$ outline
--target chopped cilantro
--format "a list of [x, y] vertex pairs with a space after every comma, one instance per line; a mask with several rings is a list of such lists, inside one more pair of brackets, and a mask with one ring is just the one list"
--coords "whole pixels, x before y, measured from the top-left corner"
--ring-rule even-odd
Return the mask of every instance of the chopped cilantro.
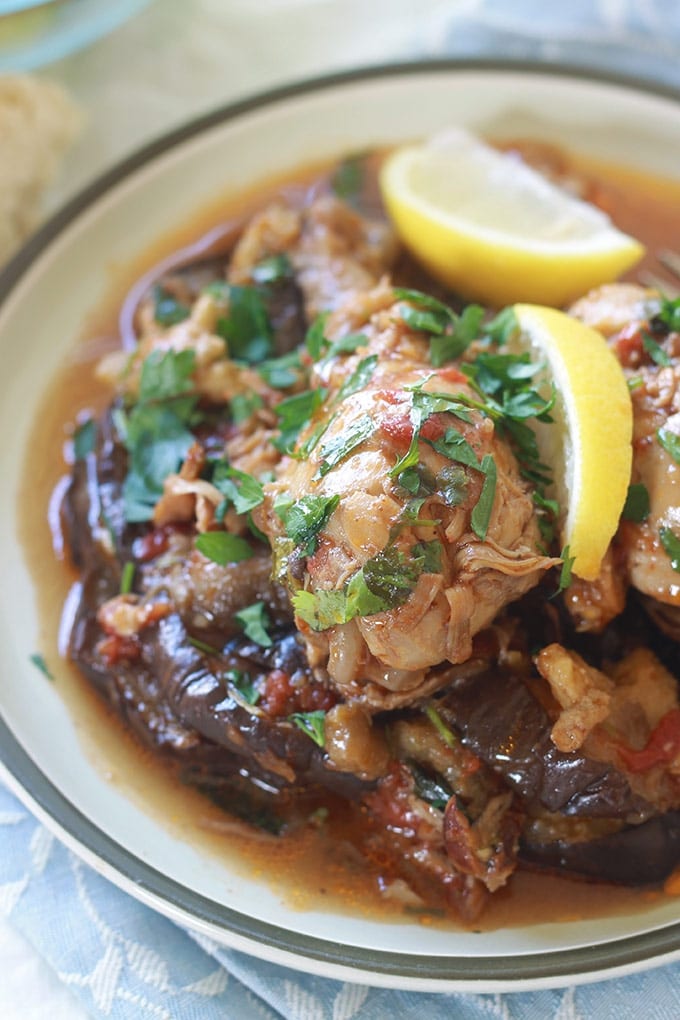
[[671, 457], [676, 463], [680, 464], [680, 435], [671, 431], [666, 427], [662, 427], [657, 432], [657, 437], [661, 446]]
[[254, 393], [247, 393], [237, 394], [230, 398], [229, 405], [232, 419], [235, 424], [240, 424], [248, 419], [259, 409], [263, 406], [263, 401], [259, 394]]
[[235, 614], [235, 618], [240, 622], [247, 637], [262, 647], [270, 647], [273, 643], [267, 631], [270, 621], [263, 601], [257, 601]]
[[442, 567], [442, 558], [443, 548], [441, 543], [437, 540], [432, 540], [427, 542], [421, 542], [416, 544], [413, 549], [413, 557], [421, 566], [422, 573], [441, 573]]
[[356, 368], [342, 386], [337, 396], [337, 402], [341, 401], [361, 389], [365, 388], [374, 373], [378, 360], [378, 355], [370, 355], [360, 361]]
[[471, 526], [473, 531], [481, 541], [485, 541], [495, 498], [497, 474], [495, 460], [488, 454], [483, 457], [480, 468], [485, 476], [480, 496], [472, 512], [471, 519]]
[[251, 706], [257, 704], [260, 698], [260, 693], [249, 673], [235, 669], [230, 669], [219, 675], [223, 680], [240, 695], [241, 699]]
[[400, 311], [401, 318], [413, 329], [420, 330], [439, 336], [444, 334], [446, 330], [454, 326], [458, 318], [456, 314], [448, 305], [432, 296], [415, 289], [398, 287], [393, 290], [395, 298], [399, 301], [409, 302]]
[[570, 586], [572, 579], [572, 570], [575, 557], [570, 555], [569, 546], [565, 546], [560, 555], [562, 562], [557, 590], [554, 594], [558, 594]]
[[484, 309], [477, 305], [468, 305], [453, 324], [452, 330], [441, 335], [432, 337], [430, 343], [430, 361], [436, 367], [440, 367], [446, 363], [460, 357], [475, 338], [479, 336], [481, 324], [484, 316]]
[[468, 482], [467, 475], [463, 468], [457, 464], [452, 464], [444, 467], [438, 474], [436, 478], [436, 491], [446, 505], [450, 507], [458, 506], [465, 502], [468, 492]]
[[43, 655], [39, 653], [34, 653], [29, 656], [31, 662], [39, 669], [48, 680], [53, 681], [56, 679], [50, 670]]
[[331, 187], [334, 193], [344, 201], [354, 205], [358, 201], [363, 185], [364, 177], [364, 157], [360, 155], [354, 155], [341, 161], [336, 168], [331, 178]]
[[249, 542], [245, 539], [225, 531], [207, 531], [198, 535], [195, 540], [195, 546], [206, 558], [222, 566], [232, 563], [240, 562], [253, 557], [253, 550]]
[[670, 331], [676, 332], [680, 331], [680, 298], [669, 299], [663, 298], [661, 302], [661, 307], [656, 317], [661, 320]]
[[345, 353], [354, 353], [359, 347], [366, 346], [369, 341], [365, 333], [351, 333], [345, 335], [332, 343], [327, 349], [324, 355], [324, 361]]
[[321, 445], [320, 452], [321, 463], [313, 478], [317, 479], [323, 477], [355, 449], [369, 438], [375, 430], [375, 424], [370, 415], [366, 414], [352, 422], [346, 429], [336, 434]]
[[120, 594], [126, 595], [132, 591], [136, 567], [134, 561], [127, 561], [124, 565], [121, 573], [120, 588]]
[[319, 747], [325, 747], [325, 713], [322, 709], [313, 711], [294, 713], [288, 717], [290, 721], [315, 742]]
[[426, 562], [432, 565], [434, 549], [419, 549], [417, 556], [409, 558], [391, 545], [370, 559], [360, 569], [356, 571], [341, 590], [298, 591], [292, 597], [295, 613], [315, 631], [323, 631], [335, 625], [346, 623], [357, 616], [369, 616], [396, 608], [407, 601]]
[[257, 366], [257, 371], [269, 386], [275, 389], [286, 389], [292, 387], [301, 379], [302, 367], [299, 352], [294, 351], [281, 356], [264, 361]]
[[445, 724], [436, 709], [432, 704], [427, 704], [424, 710], [426, 715], [443, 741], [451, 748], [455, 747], [457, 743], [457, 739], [451, 730]]
[[649, 493], [645, 485], [641, 483], [634, 483], [629, 486], [621, 517], [625, 520], [641, 523], [648, 517], [650, 510], [650, 500]]
[[73, 435], [73, 450], [75, 459], [80, 460], [84, 459], [95, 450], [97, 434], [97, 427], [93, 419], [89, 418], [77, 426]]
[[670, 559], [672, 568], [676, 571], [680, 573], [680, 539], [676, 536], [671, 528], [666, 526], [659, 529], [659, 537], [663, 548]]
[[222, 654], [220, 649], [194, 636], [188, 636], [189, 643], [198, 650], [206, 654], [214, 656], [218, 656]]
[[213, 469], [212, 483], [224, 496], [227, 501], [233, 504], [234, 508], [238, 514], [247, 513], [262, 503], [264, 496], [263, 486], [256, 478], [240, 470], [230, 467], [226, 461], [218, 461]]
[[287, 254], [284, 252], [267, 257], [254, 266], [252, 273], [252, 278], [256, 283], [261, 284], [273, 283], [289, 279], [293, 276], [293, 266]]
[[226, 340], [230, 357], [235, 360], [241, 360], [251, 364], [261, 363], [271, 354], [273, 347], [272, 331], [263, 297], [256, 287], [244, 286], [230, 286], [228, 292], [227, 314], [218, 320], [216, 331], [219, 336]]
[[189, 427], [194, 424], [197, 397], [191, 390], [191, 378], [195, 362], [195, 353], [189, 350], [177, 352], [171, 351], [155, 351], [147, 357], [142, 367], [138, 401], [127, 413], [121, 411], [115, 420], [128, 453], [128, 472], [123, 488], [125, 515], [128, 522], [142, 522], [150, 519], [155, 505], [162, 494], [164, 479], [177, 471], [195, 439]]
[[307, 330], [305, 337], [305, 346], [310, 356], [314, 362], [318, 361], [322, 353], [329, 343], [325, 338], [324, 331], [330, 313], [326, 312], [318, 315], [310, 325]]
[[426, 440], [435, 450], [450, 460], [478, 470], [483, 469], [474, 450], [461, 434], [451, 426], [439, 440]]
[[643, 347], [645, 351], [650, 357], [652, 361], [660, 367], [669, 367], [672, 363], [671, 359], [667, 352], [649, 334], [643, 333]]
[[274, 445], [282, 452], [290, 452], [293, 448], [299, 434], [310, 421], [314, 413], [323, 402], [326, 396], [326, 390], [322, 388], [307, 390], [287, 398], [279, 403], [274, 409], [279, 421], [281, 436], [274, 440]]
[[422, 799], [438, 810], [444, 811], [453, 793], [445, 780], [441, 777], [434, 778], [421, 769], [415, 762], [409, 761], [409, 769], [413, 777], [415, 793]]
[[519, 326], [514, 308], [510, 306], [502, 310], [488, 323], [484, 327], [482, 331], [485, 337], [495, 344], [501, 346], [505, 344], [517, 331]]
[[339, 495], [328, 496], [316, 495], [307, 495], [295, 502], [288, 502], [287, 507], [278, 501], [276, 505], [276, 511], [283, 520], [287, 535], [296, 545], [309, 546], [323, 528], [340, 501]]
[[186, 304], [177, 300], [171, 293], [160, 285], [156, 285], [153, 290], [154, 312], [154, 318], [159, 325], [166, 327], [174, 325], [188, 318], [190, 314], [190, 307]]

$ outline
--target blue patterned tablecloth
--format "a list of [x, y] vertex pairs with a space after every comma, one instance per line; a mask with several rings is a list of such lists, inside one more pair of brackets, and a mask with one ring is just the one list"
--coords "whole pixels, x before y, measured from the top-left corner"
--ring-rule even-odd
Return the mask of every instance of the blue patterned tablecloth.
[[[262, 1018], [266, 1020], [383, 1020], [387, 1018], [491, 1020], [618, 1020], [642, 1017], [654, 1020], [676, 1020], [680, 1015], [680, 964], [656, 968], [624, 978], [552, 991], [482, 995], [403, 993], [308, 976], [222, 948], [169, 922], [111, 885], [60, 844], [7, 789], [0, 785], [0, 911], [40, 954], [93, 1018], [120, 1020], [201, 1020]], [[383, 60], [396, 56], [489, 55], [564, 61], [627, 72], [680, 86], [680, 5], [673, 0], [577, 0], [550, 6], [543, 0], [444, 0], [431, 5], [410, 36], [410, 51], [381, 53]], [[308, 17], [329, 17], [329, 8], [342, 7], [344, 0], [318, 0]], [[286, 0], [268, 0], [268, 7], [282, 6]]]

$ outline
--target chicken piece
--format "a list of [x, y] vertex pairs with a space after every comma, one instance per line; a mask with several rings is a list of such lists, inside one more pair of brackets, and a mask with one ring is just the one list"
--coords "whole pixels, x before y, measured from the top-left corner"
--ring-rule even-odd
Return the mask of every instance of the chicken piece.
[[[680, 633], [680, 576], [677, 559], [667, 549], [676, 541], [680, 546], [680, 463], [661, 440], [660, 429], [680, 446], [680, 335], [670, 331], [657, 320], [661, 299], [653, 292], [627, 283], [599, 288], [575, 304], [570, 313], [603, 333], [620, 359], [631, 382], [634, 421], [633, 444], [634, 453], [632, 482], [644, 486], [649, 496], [649, 513], [643, 521], [622, 521], [616, 539], [617, 553], [628, 581], [650, 599], [665, 606], [661, 612], [653, 614], [671, 635]], [[602, 592], [612, 585], [605, 576], [597, 582]], [[576, 600], [587, 603], [588, 596]]]
[[574, 751], [579, 749], [592, 729], [608, 717], [613, 683], [607, 676], [585, 663], [581, 657], [557, 644], [552, 644], [541, 650], [536, 660], [538, 671], [547, 681], [555, 698], [562, 710], [551, 731], [551, 740], [560, 751]]
[[[463, 375], [450, 367], [433, 373], [424, 336], [405, 325], [398, 302], [387, 303], [388, 287], [382, 283], [371, 301], [360, 295], [361, 308], [378, 308], [360, 328], [365, 340], [355, 354], [323, 360], [312, 373], [311, 386], [322, 386], [327, 398], [300, 439], [294, 456], [281, 461], [276, 480], [265, 487], [266, 501], [256, 512], [257, 523], [280, 552], [290, 543], [278, 501], [313, 501], [332, 510], [292, 575], [287, 571], [299, 628], [307, 640], [311, 662], [325, 665], [336, 686], [347, 696], [360, 697], [377, 709], [406, 704], [443, 682], [428, 670], [442, 662], [460, 663], [471, 657], [473, 636], [492, 621], [502, 607], [529, 590], [556, 561], [539, 553], [540, 538], [531, 495], [508, 444], [498, 435], [490, 418], [467, 404], [477, 402]], [[395, 466], [410, 450], [412, 473], [404, 477]], [[345, 307], [329, 320], [327, 335], [334, 341], [333, 322], [348, 320]], [[485, 481], [493, 463], [495, 487]]]
[[391, 265], [396, 254], [396, 240], [387, 222], [363, 217], [333, 195], [326, 194], [317, 198], [304, 209], [298, 210], [280, 200], [272, 203], [251, 221], [235, 249], [228, 274], [230, 282], [242, 284], [251, 282], [254, 267], [267, 257], [285, 253], [290, 258], [297, 282], [303, 294], [307, 318], [310, 322], [319, 314], [341, 306], [349, 296], [370, 290]]
[[603, 559], [598, 577], [592, 581], [586, 581], [574, 575], [563, 596], [564, 604], [573, 620], [576, 632], [601, 632], [607, 624], [617, 617], [625, 609], [627, 587], [625, 572], [622, 568], [614, 546], [610, 546]]

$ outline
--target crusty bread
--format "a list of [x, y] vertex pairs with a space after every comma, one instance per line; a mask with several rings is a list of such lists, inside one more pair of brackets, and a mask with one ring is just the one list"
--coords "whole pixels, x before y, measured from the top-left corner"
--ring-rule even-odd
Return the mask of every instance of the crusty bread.
[[33, 76], [0, 76], [0, 266], [34, 228], [40, 218], [43, 195], [54, 176], [64, 153], [78, 132], [82, 115], [63, 89], [54, 83]]

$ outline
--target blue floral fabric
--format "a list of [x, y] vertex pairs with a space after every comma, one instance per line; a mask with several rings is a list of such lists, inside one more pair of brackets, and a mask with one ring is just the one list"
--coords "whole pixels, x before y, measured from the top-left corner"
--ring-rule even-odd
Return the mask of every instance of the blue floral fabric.
[[[431, 994], [398, 992], [305, 975], [228, 950], [175, 925], [111, 885], [58, 842], [5, 787], [0, 784], [0, 911], [21, 931], [96, 1020], [185, 1020], [251, 1020], [335, 1020], [399, 1018], [403, 1020], [451, 1020], [624, 1020], [643, 1016], [659, 1020], [676, 1020], [680, 1015], [680, 963], [659, 967], [626, 977], [567, 989], [507, 994]], [[567, 62], [624, 72], [680, 86], [680, 8], [667, 0], [579, 0], [549, 5], [543, 0], [464, 0], [457, 4], [443, 2], [414, 42], [421, 56], [480, 55]]]

